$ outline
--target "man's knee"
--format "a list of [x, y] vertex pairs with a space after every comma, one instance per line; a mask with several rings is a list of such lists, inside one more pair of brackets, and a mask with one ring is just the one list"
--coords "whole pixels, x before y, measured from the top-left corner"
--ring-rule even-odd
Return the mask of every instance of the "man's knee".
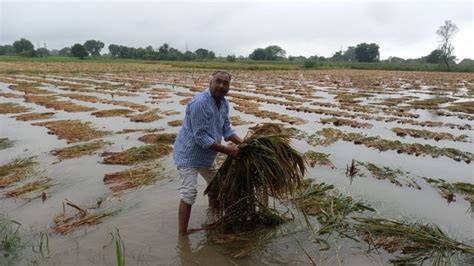
[[181, 168], [183, 169], [179, 169], [178, 168], [181, 181], [180, 193], [180, 197], [183, 202], [189, 205], [193, 205], [195, 202], [197, 194], [197, 170], [192, 168]]
[[187, 189], [181, 189], [180, 196], [182, 201], [189, 205], [193, 205], [195, 203], [197, 195], [197, 188], [189, 188]]

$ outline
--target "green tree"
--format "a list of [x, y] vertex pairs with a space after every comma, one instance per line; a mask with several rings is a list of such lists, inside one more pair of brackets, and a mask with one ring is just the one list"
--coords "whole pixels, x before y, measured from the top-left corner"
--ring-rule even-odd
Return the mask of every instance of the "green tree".
[[118, 57], [119, 51], [120, 49], [118, 45], [114, 44], [110, 44], [108, 47], [110, 55], [112, 56], [110, 57]]
[[78, 58], [83, 59], [88, 56], [88, 53], [84, 46], [80, 44], [74, 44], [71, 48], [71, 54], [75, 57], [80, 57]]
[[182, 59], [185, 61], [191, 61], [196, 59], [197, 57], [198, 56], [194, 53], [190, 51], [187, 51], [183, 54]]
[[199, 59], [206, 59], [211, 60], [215, 59], [215, 53], [213, 51], [202, 48], [198, 48], [194, 53], [196, 54], [196, 58]]
[[269, 60], [275, 60], [282, 59], [285, 57], [286, 53], [286, 51], [280, 47], [276, 45], [272, 45], [265, 48], [266, 55], [266, 59]]
[[317, 67], [318, 62], [316, 60], [308, 59], [309, 60], [305, 60], [304, 63], [304, 67], [305, 69], [309, 69], [312, 68]]
[[143, 59], [156, 59], [156, 53], [153, 48], [152, 46], [147, 46], [145, 49], [145, 54], [143, 55]]
[[298, 56], [288, 56], [288, 60], [291, 61], [303, 61], [307, 59], [305, 56], [301, 56], [302, 55]]
[[474, 60], [472, 59], [466, 58], [459, 62], [459, 65], [470, 65], [474, 66]]
[[88, 52], [91, 56], [100, 56], [100, 52], [103, 47], [104, 49], [104, 43], [98, 40], [87, 40], [84, 44], [83, 46]]
[[131, 58], [132, 56], [132, 52], [134, 51], [130, 48], [122, 45], [119, 46], [119, 50], [118, 57], [121, 58]]
[[63, 48], [58, 51], [58, 55], [61, 56], [71, 56], [71, 47], [65, 47]]
[[15, 54], [16, 52], [13, 46], [11, 45], [3, 45], [5, 46], [0, 46], [0, 55], [2, 55]]
[[208, 55], [207, 59], [212, 60], [213, 60], [217, 57], [216, 56], [214, 52], [210, 50], [208, 54]]
[[355, 53], [357, 61], [362, 62], [374, 62], [379, 60], [379, 47], [377, 44], [373, 43], [369, 44], [365, 43], [362, 43], [357, 45], [355, 49]]
[[276, 45], [271, 45], [265, 48], [258, 48], [253, 51], [249, 56], [250, 59], [255, 60], [277, 60], [285, 58], [286, 52], [285, 50], [284, 50], [280, 47]]
[[444, 24], [438, 28], [437, 33], [440, 38], [440, 42], [441, 60], [446, 66], [449, 72], [450, 68], [449, 62], [453, 55], [454, 48], [451, 43], [452, 41], [453, 36], [458, 32], [458, 28], [455, 24], [450, 21], [452, 20], [446, 20]]
[[267, 53], [265, 49], [261, 48], [256, 48], [249, 56], [249, 58], [253, 60], [266, 60], [267, 58]]
[[344, 58], [342, 50], [341, 51], [337, 51], [330, 59], [330, 60], [338, 62], [343, 61], [344, 61]]
[[146, 51], [144, 48], [138, 47], [140, 48], [131, 48], [132, 58], [139, 59], [143, 59], [144, 55], [145, 57]]
[[226, 61], [229, 62], [235, 62], [236, 61], [236, 57], [233, 53], [232, 55], [228, 55], [226, 58]]
[[183, 58], [183, 53], [181, 52], [177, 49], [170, 47], [168, 50], [168, 56], [167, 60], [175, 61], [180, 60]]
[[352, 62], [357, 61], [355, 50], [355, 47], [353, 46], [349, 46], [345, 52], [344, 50], [343, 57], [343, 61], [345, 61]]
[[14, 48], [16, 53], [20, 55], [26, 55], [26, 56], [30, 55], [34, 55], [34, 45], [28, 40], [24, 38], [21, 38], [21, 39], [14, 42], [13, 45]]
[[158, 52], [157, 59], [160, 60], [168, 60], [170, 47], [169, 44], [165, 43], [163, 45], [158, 48]]
[[426, 57], [426, 62], [428, 63], [439, 64], [441, 61], [442, 55], [442, 51], [439, 49], [435, 49], [427, 56]]
[[338, 51], [330, 58], [326, 58], [332, 61], [343, 62], [341, 61], [349, 62], [353, 62], [357, 61], [355, 49], [357, 48], [353, 46], [349, 46], [345, 51]]
[[195, 52], [197, 59], [207, 59], [209, 55], [209, 51], [208, 50], [203, 48], [200, 48], [195, 51]]
[[405, 60], [402, 58], [394, 56], [390, 56], [387, 60], [388, 62], [393, 63], [403, 63]]

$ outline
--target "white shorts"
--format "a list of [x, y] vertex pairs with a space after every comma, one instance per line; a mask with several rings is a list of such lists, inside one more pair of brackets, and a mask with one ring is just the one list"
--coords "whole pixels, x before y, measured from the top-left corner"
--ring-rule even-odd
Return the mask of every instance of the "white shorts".
[[181, 184], [180, 189], [180, 197], [186, 204], [193, 205], [195, 202], [197, 194], [197, 179], [198, 173], [205, 179], [207, 184], [213, 179], [217, 172], [217, 169], [215, 165], [210, 166], [212, 167], [206, 168], [184, 168], [178, 167], [178, 174], [180, 178]]

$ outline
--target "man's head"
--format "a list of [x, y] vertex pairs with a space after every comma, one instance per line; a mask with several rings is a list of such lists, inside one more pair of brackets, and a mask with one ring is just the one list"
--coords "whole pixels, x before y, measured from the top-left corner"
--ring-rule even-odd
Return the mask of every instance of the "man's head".
[[228, 93], [230, 85], [231, 77], [231, 76], [228, 72], [224, 71], [216, 71], [212, 76], [212, 78], [210, 84], [210, 92], [213, 98], [217, 100], [221, 100]]

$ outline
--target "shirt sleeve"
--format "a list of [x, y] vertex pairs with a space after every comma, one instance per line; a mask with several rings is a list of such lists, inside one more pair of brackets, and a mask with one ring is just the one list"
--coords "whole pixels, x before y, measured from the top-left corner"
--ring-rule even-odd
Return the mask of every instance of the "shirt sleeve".
[[190, 107], [191, 122], [193, 137], [195, 142], [204, 149], [208, 149], [215, 141], [209, 132], [212, 132], [211, 125], [211, 115], [206, 111], [206, 107], [205, 103], [201, 102], [196, 102], [188, 107]]
[[223, 132], [224, 140], [227, 141], [231, 136], [235, 134], [235, 130], [231, 127], [231, 125], [229, 117], [229, 105], [227, 101], [226, 107], [227, 105], [226, 115], [224, 119]]

